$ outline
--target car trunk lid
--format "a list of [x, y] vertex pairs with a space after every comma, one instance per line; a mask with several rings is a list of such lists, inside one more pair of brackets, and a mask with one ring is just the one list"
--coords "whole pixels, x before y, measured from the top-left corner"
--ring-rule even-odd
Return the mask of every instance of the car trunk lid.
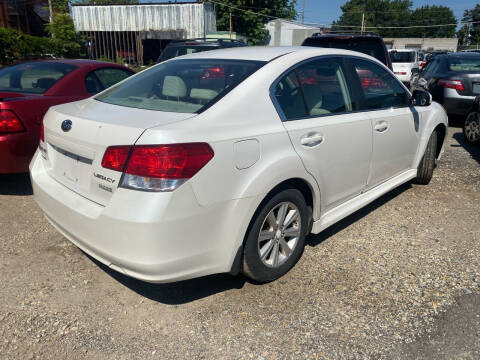
[[196, 115], [187, 113], [171, 113], [124, 107], [105, 103], [92, 99], [62, 105], [52, 108], [45, 117], [44, 121], [46, 149], [45, 156], [49, 175], [57, 181], [77, 193], [101, 205], [106, 205], [118, 186], [122, 172], [106, 169], [101, 166], [102, 159], [107, 147], [117, 145], [133, 145], [145, 130], [151, 127], [159, 126], [186, 119]]

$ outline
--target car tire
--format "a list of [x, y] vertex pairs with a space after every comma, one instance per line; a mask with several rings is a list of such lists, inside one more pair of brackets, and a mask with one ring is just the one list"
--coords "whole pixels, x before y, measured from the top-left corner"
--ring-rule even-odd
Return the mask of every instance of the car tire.
[[433, 175], [433, 171], [435, 166], [436, 153], [437, 145], [437, 133], [435, 130], [431, 135], [426, 148], [425, 152], [421, 161], [418, 167], [417, 173], [417, 177], [412, 181], [417, 184], [428, 185]]
[[289, 271], [299, 260], [303, 252], [312, 212], [308, 206], [301, 192], [295, 189], [286, 189], [274, 195], [263, 204], [255, 214], [246, 236], [243, 252], [243, 264], [242, 271], [244, 275], [257, 282], [262, 283], [269, 282], [279, 278]]
[[476, 112], [470, 112], [467, 116], [464, 122], [463, 129], [463, 133], [467, 142], [472, 144], [476, 144], [480, 143], [480, 114]]

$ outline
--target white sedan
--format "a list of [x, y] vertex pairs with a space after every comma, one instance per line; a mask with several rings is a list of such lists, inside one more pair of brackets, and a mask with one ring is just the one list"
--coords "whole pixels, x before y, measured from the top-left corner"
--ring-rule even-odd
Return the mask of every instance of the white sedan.
[[67, 238], [85, 252], [118, 272], [149, 282], [169, 282], [222, 272], [242, 273], [259, 282], [273, 281], [289, 271], [301, 257], [307, 234], [319, 232], [401, 184], [412, 180], [427, 185], [442, 149], [447, 126], [447, 117], [442, 107], [432, 102], [429, 94], [421, 91], [410, 93], [385, 66], [371, 57], [350, 51], [303, 47], [245, 47], [198, 53], [176, 58], [148, 69], [87, 100], [53, 107], [46, 113], [40, 146], [29, 168], [36, 200], [50, 222]]

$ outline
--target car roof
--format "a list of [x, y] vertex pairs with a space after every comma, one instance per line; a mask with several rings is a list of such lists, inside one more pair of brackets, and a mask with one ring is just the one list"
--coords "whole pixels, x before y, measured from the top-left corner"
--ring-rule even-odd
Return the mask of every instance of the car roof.
[[390, 49], [387, 51], [392, 52], [413, 52], [417, 51], [418, 53], [418, 50], [416, 49]]
[[320, 33], [316, 33], [309, 37], [312, 38], [320, 38], [324, 37], [339, 38], [360, 38], [373, 39], [377, 39], [381, 37], [377, 34], [373, 33], [362, 34], [348, 33], [326, 33], [322, 34]]
[[93, 65], [106, 65], [114, 67], [124, 67], [120, 65], [115, 63], [114, 63], [102, 61], [86, 59], [41, 59], [43, 60], [29, 61], [24, 62], [14, 65], [24, 64], [43, 63], [61, 63], [73, 65], [77, 67], [89, 67]]
[[327, 55], [350, 55], [361, 56], [367, 58], [371, 58], [370, 56], [360, 53], [347, 50], [332, 48], [325, 48], [305, 46], [283, 46], [279, 47], [267, 46], [249, 46], [247, 47], [238, 47], [224, 48], [216, 50], [211, 50], [207, 52], [199, 52], [186, 55], [175, 58], [176, 59], [193, 59], [197, 58], [206, 59], [211, 58], [263, 61], [267, 62], [284, 55], [292, 53], [303, 53], [306, 55], [316, 56]]

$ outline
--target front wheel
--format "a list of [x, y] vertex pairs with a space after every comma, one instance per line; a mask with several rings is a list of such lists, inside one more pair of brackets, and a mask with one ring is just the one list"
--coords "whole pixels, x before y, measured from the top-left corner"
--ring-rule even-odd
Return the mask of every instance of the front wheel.
[[243, 273], [252, 279], [261, 283], [272, 281], [282, 276], [294, 266], [302, 255], [311, 214], [311, 210], [307, 206], [305, 200], [301, 192], [295, 189], [286, 189], [275, 195], [263, 205], [254, 218], [246, 239], [243, 257]]
[[465, 137], [468, 142], [473, 144], [478, 143], [480, 143], [480, 117], [478, 113], [476, 112], [472, 112], [466, 117], [463, 128], [463, 132]]
[[433, 171], [435, 166], [435, 162], [437, 145], [437, 133], [435, 130], [431, 135], [429, 140], [423, 157], [418, 167], [417, 173], [417, 177], [413, 181], [414, 183], [426, 185], [429, 183], [433, 175]]

